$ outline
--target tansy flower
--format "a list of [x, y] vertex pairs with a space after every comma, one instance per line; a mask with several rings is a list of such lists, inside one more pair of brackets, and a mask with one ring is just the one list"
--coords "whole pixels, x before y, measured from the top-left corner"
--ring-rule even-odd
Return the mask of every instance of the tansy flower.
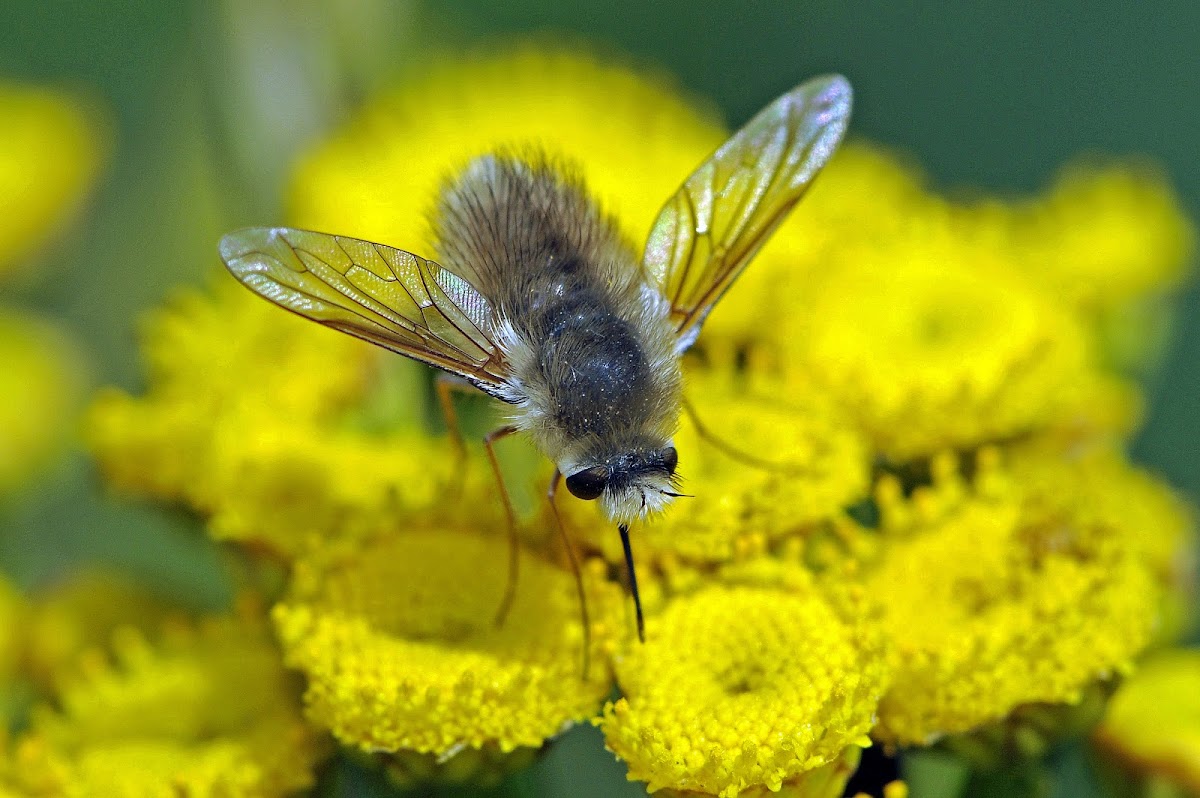
[[[865, 585], [881, 607], [894, 661], [895, 679], [880, 706], [879, 724], [874, 733], [879, 739], [904, 744], [927, 744], [947, 734], [960, 734], [1000, 720], [1022, 704], [1072, 704], [1082, 701], [1091, 685], [1127, 671], [1154, 631], [1159, 595], [1151, 571], [1130, 540], [1142, 531], [1129, 525], [1129, 516], [1098, 518], [1071, 497], [1023, 490], [1020, 470], [1002, 475], [996, 462], [983, 458], [976, 491], [963, 483], [944, 462], [937, 468], [934, 486], [919, 490], [908, 503], [889, 487], [880, 492], [881, 513], [889, 539]], [[1074, 484], [1066, 478], [1060, 484], [1070, 492]]]
[[0, 81], [0, 275], [27, 261], [78, 208], [97, 175], [103, 159], [105, 144], [94, 114], [81, 107], [78, 99], [53, 89]]
[[865, 747], [887, 671], [878, 630], [866, 619], [861, 602], [847, 613], [840, 612], [801, 574], [786, 588], [736, 584], [714, 585], [672, 601], [649, 625], [645, 646], [635, 646], [615, 664], [622, 698], [606, 707], [601, 723], [609, 748], [628, 763], [630, 778], [646, 781], [651, 791], [666, 788], [683, 794], [766, 795], [786, 787], [799, 796], [839, 795], [857, 760], [857, 749]]
[[87, 796], [106, 795], [151, 796], [177, 793], [198, 796], [282, 796], [313, 785], [313, 769], [326, 751], [321, 737], [301, 720], [297, 695], [261, 622], [227, 617], [198, 627], [174, 626], [158, 645], [151, 645], [141, 633], [129, 628], [114, 637], [111, 663], [97, 651], [82, 660], [78, 679], [60, 689], [53, 704], [35, 708], [28, 733], [14, 743], [10, 777], [18, 790], [35, 795]]
[[1049, 505], [1070, 502], [1069, 514], [1092, 530], [1120, 530], [1120, 544], [1144, 560], [1158, 584], [1162, 601], [1156, 633], [1160, 640], [1173, 641], [1190, 628], [1195, 619], [1197, 564], [1195, 513], [1167, 485], [1127, 462], [1119, 452], [1104, 445], [1065, 454], [1035, 443], [1011, 448], [1005, 455], [1008, 470], [1018, 475], [1026, 501]]
[[120, 630], [135, 630], [154, 641], [168, 621], [179, 622], [185, 615], [177, 608], [171, 607], [144, 587], [117, 573], [99, 569], [93, 569], [76, 574], [66, 581], [36, 595], [28, 613], [26, 633], [28, 639], [25, 665], [31, 678], [44, 690], [52, 691], [75, 673], [79, 658], [85, 651], [107, 647], [113, 634]]
[[342, 233], [396, 246], [427, 257], [435, 257], [427, 218], [442, 182], [476, 156], [499, 148], [540, 149], [577, 167], [603, 208], [615, 216], [626, 236], [640, 247], [663, 203], [702, 160], [725, 139], [725, 130], [709, 109], [687, 102], [665, 81], [578, 55], [528, 48], [504, 56], [441, 64], [373, 103], [338, 135], [316, 148], [299, 166], [291, 191], [291, 220], [300, 226]]
[[1012, 252], [1012, 264], [1050, 295], [1080, 313], [1108, 359], [1122, 368], [1144, 368], [1161, 351], [1170, 329], [1171, 309], [1167, 299], [1180, 285], [1194, 250], [1195, 232], [1165, 178], [1146, 164], [1102, 165], [1079, 163], [1064, 170], [1048, 194], [1015, 204], [988, 202], [961, 209], [955, 223], [996, 250]]
[[947, 448], [964, 448], [1069, 421], [1085, 403], [1079, 395], [1080, 385], [1095, 386], [1093, 402], [1108, 399], [1092, 372], [1085, 339], [1077, 318], [1040, 293], [989, 250], [962, 240], [949, 228], [939, 225], [897, 237], [882, 248], [875, 243], [846, 242], [826, 273], [811, 280], [806, 294], [786, 321], [786, 344], [796, 391], [813, 385], [832, 392], [859, 420], [877, 447], [892, 458], [905, 459]]
[[1141, 663], [1136, 673], [1120, 687], [1110, 702], [1105, 717], [1095, 731], [1094, 743], [1110, 765], [1120, 764], [1146, 785], [1146, 794], [1179, 795], [1200, 793], [1200, 689], [1200, 651], [1192, 649], [1175, 649], [1161, 652]]
[[521, 552], [519, 581], [512, 606], [502, 624], [495, 623], [506, 590], [508, 545], [498, 528], [485, 535], [451, 526], [400, 531], [371, 544], [322, 547], [296, 563], [290, 596], [273, 611], [287, 664], [305, 673], [307, 717], [330, 730], [341, 743], [376, 752], [410, 751], [450, 759], [461, 749], [492, 749], [507, 753], [519, 747], [536, 747], [572, 723], [589, 718], [610, 688], [605, 659], [627, 634], [618, 592], [588, 568], [586, 586], [592, 625], [587, 679], [582, 678], [583, 632], [576, 585], [570, 571], [528, 551]]
[[[150, 320], [147, 336], [151, 392], [138, 399], [110, 389], [100, 395], [90, 411], [89, 439], [111, 482], [124, 489], [165, 499], [182, 499], [212, 517], [210, 528], [217, 538], [251, 541], [283, 553], [296, 553], [312, 538], [327, 536], [336, 525], [346, 534], [370, 535], [396, 516], [429, 507], [456, 476], [452, 447], [445, 438], [437, 442], [418, 430], [425, 406], [419, 397], [419, 366], [392, 358], [384, 364], [375, 348], [284, 314], [247, 294], [237, 285], [222, 282], [212, 296], [188, 295]], [[388, 402], [386, 428], [372, 429], [368, 401]]]
[[[1114, 310], [1122, 305], [1178, 287], [1186, 273], [1187, 264], [1194, 249], [1195, 232], [1163, 175], [1145, 165], [1100, 166], [1077, 164], [1065, 169], [1047, 195], [1018, 204], [1004, 215], [1003, 241], [1021, 256], [1013, 261], [1032, 279], [1045, 285], [1048, 292], [1092, 315]], [[984, 220], [997, 221], [995, 216], [982, 211], [974, 222], [980, 228], [985, 228]]]

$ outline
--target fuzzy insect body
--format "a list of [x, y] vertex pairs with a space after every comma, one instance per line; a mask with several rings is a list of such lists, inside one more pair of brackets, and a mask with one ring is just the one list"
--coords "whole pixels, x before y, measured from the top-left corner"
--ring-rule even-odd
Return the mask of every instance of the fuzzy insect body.
[[[611, 518], [629, 520], [660, 508], [671, 498], [676, 456], [671, 444], [680, 406], [681, 376], [669, 303], [643, 280], [638, 260], [612, 220], [603, 216], [572, 172], [543, 158], [488, 155], [476, 159], [444, 190], [438, 209], [438, 249], [446, 268], [467, 278], [491, 303], [490, 328], [511, 371], [499, 397], [513, 405], [512, 423], [528, 433], [569, 479], [576, 474], [603, 475], [604, 488], [599, 496]], [[573, 493], [587, 495], [588, 476], [567, 482]]]

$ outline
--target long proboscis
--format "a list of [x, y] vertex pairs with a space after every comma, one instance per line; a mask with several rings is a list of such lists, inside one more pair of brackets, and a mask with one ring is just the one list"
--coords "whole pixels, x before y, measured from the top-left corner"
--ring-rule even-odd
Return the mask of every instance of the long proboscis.
[[631, 593], [634, 601], [639, 642], [645, 643], [643, 611], [641, 605], [629, 535], [629, 528], [627, 523], [621, 523], [618, 527], [622, 543], [629, 579]]

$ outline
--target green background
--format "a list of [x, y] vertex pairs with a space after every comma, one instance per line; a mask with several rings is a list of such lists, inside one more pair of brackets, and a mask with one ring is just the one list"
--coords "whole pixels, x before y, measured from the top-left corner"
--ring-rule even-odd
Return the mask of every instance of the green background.
[[[217, 265], [214, 241], [228, 228], [279, 221], [279, 190], [290, 154], [340, 119], [371, 89], [429, 56], [532, 32], [565, 32], [672, 72], [686, 89], [712, 98], [735, 126], [776, 95], [813, 73], [840, 71], [850, 78], [857, 90], [853, 133], [905, 151], [947, 192], [1021, 194], [1044, 188], [1060, 165], [1084, 153], [1149, 156], [1166, 167], [1194, 219], [1200, 206], [1200, 4], [1098, 2], [1070, 4], [762, 2], [530, 2], [506, 4], [470, 0], [412, 5], [354, 2], [50, 2], [7, 0], [0, 15], [0, 75], [74, 86], [110, 110], [113, 132], [113, 158], [82, 224], [45, 256], [38, 273], [5, 293], [2, 301], [59, 318], [87, 348], [91, 383], [139, 388], [135, 322], [142, 311], [161, 303], [179, 283], [199, 284]], [[215, 555], [186, 514], [106, 499], [86, 459], [77, 455], [19, 503], [0, 512], [0, 567], [28, 586], [46, 583], [82, 557], [116, 563], [196, 607], [220, 606], [228, 597]], [[1133, 454], [1195, 499], [1200, 497], [1200, 296], [1194, 287], [1182, 296], [1175, 335], [1148, 387], [1148, 419]], [[587, 731], [571, 737], [534, 770], [508, 785], [510, 792], [550, 791], [576, 795], [638, 794]], [[256, 97], [241, 90], [238, 65], [262, 63], [313, 87], [307, 95]], [[1059, 758], [1056, 794], [1090, 795], [1080, 754], [1069, 750]], [[371, 777], [348, 765], [329, 785], [347, 795], [370, 790]]]

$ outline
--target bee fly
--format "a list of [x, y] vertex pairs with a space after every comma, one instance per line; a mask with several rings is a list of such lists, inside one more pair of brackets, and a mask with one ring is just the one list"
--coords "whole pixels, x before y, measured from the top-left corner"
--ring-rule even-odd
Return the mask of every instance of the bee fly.
[[[550, 492], [551, 505], [562, 474], [568, 491], [582, 500], [598, 500], [621, 534], [641, 639], [645, 635], [629, 539], [629, 523], [663, 508], [675, 497], [677, 454], [672, 442], [682, 404], [680, 358], [696, 339], [709, 312], [801, 197], [835, 150], [848, 126], [852, 89], [842, 76], [813, 78], [772, 102], [706, 160], [665, 204], [650, 232], [640, 262], [611, 219], [603, 215], [578, 181], [545, 159], [493, 153], [476, 158], [442, 191], [437, 216], [439, 264], [404, 251], [357, 239], [287, 228], [251, 228], [229, 234], [220, 241], [220, 255], [231, 273], [252, 291], [293, 312], [443, 370], [511, 406], [511, 423], [486, 439], [494, 468], [492, 440], [512, 432], [525, 431], [557, 466]], [[516, 561], [515, 547], [510, 558], [510, 598]]]

